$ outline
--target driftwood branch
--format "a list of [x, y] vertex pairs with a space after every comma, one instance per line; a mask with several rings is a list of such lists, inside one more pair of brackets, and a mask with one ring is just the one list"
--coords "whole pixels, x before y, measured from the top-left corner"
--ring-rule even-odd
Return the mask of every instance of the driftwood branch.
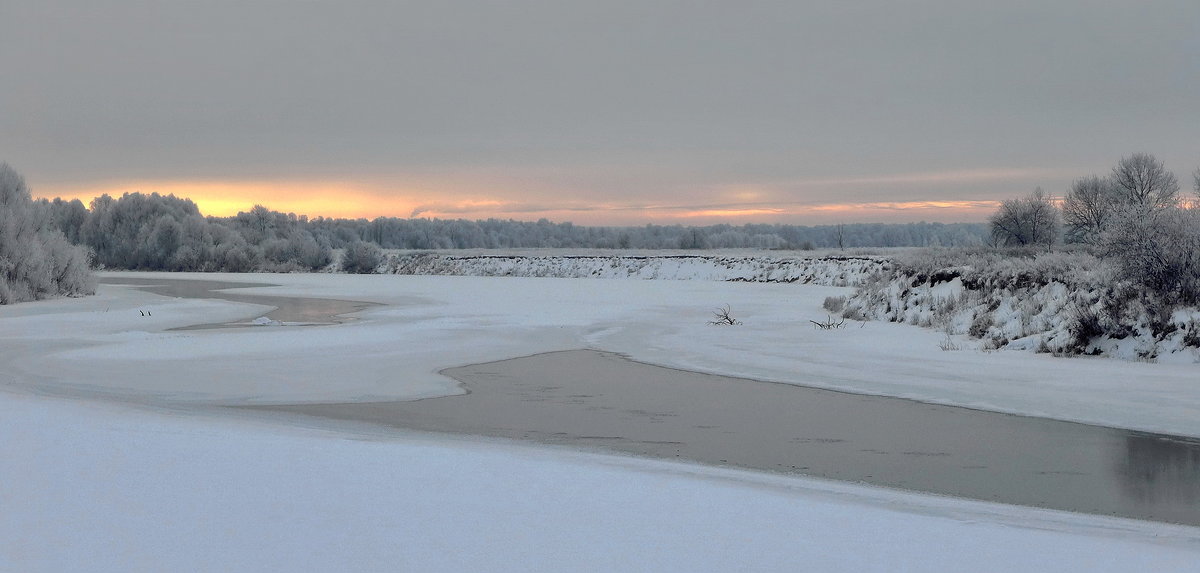
[[708, 324], [715, 325], [741, 325], [742, 322], [730, 316], [730, 307], [727, 305], [714, 311], [714, 320], [709, 321]]
[[821, 322], [810, 320], [816, 327], [826, 330], [838, 329], [843, 328], [846, 318], [843, 316], [840, 321], [836, 322], [827, 314], [827, 321]]

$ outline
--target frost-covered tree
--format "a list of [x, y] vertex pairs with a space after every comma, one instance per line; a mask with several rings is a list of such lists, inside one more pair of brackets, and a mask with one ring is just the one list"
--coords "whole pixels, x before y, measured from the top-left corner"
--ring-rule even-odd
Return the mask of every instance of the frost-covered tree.
[[1145, 212], [1163, 209], [1176, 206], [1178, 202], [1179, 183], [1175, 175], [1165, 168], [1164, 164], [1152, 155], [1144, 153], [1135, 153], [1128, 157], [1123, 157], [1113, 169], [1110, 178], [1119, 201], [1124, 205], [1132, 205]]
[[1181, 205], [1178, 180], [1166, 167], [1151, 154], [1136, 153], [1120, 160], [1108, 177], [1089, 176], [1076, 180], [1066, 195], [1063, 205], [1063, 215], [1068, 241], [1095, 243], [1118, 213], [1124, 218], [1139, 216], [1153, 219], [1152, 214], [1159, 211], [1175, 208]]
[[1193, 172], [1194, 184], [1194, 189], [1197, 195], [1197, 204], [1200, 205], [1200, 166]]
[[51, 201], [42, 198], [38, 203], [40, 208], [47, 214], [50, 223], [64, 234], [69, 241], [76, 244], [80, 242], [79, 233], [88, 216], [88, 211], [85, 205], [78, 199], [66, 201], [60, 198], [56, 198]]
[[1200, 303], [1200, 209], [1170, 208], [1147, 212], [1135, 205], [1127, 205], [1115, 213], [1113, 220], [1100, 237], [1104, 254], [1115, 262], [1124, 277], [1143, 285], [1155, 293], [1164, 296], [1169, 300], [1187, 303]]
[[196, 205], [190, 200], [177, 198], [172, 195], [162, 196], [158, 194], [126, 193], [117, 200], [103, 194], [92, 201], [91, 212], [80, 232], [80, 239], [95, 250], [98, 263], [108, 267], [159, 270], [217, 270], [200, 268], [177, 268], [170, 265], [176, 257], [176, 251], [191, 238], [184, 234], [185, 222], [192, 219], [202, 224], [203, 220]]
[[[1200, 204], [1189, 207], [1180, 197], [1178, 179], [1150, 154], [1136, 153], [1120, 160], [1108, 178], [1087, 177], [1074, 182], [1064, 203], [1064, 217], [1073, 240], [1087, 240], [1098, 246], [1102, 254], [1115, 265], [1122, 277], [1142, 286], [1150, 293], [1170, 302], [1200, 303]], [[1197, 191], [1200, 192], [1200, 169], [1194, 175]]]
[[998, 209], [989, 219], [989, 223], [994, 241], [999, 245], [1010, 246], [1044, 246], [1049, 249], [1058, 239], [1060, 222], [1058, 210], [1051, 202], [1040, 186], [1027, 197], [1003, 201]]
[[33, 201], [23, 178], [6, 163], [0, 163], [0, 305], [61, 295], [80, 296], [94, 292], [86, 250], [70, 244], [52, 222], [50, 213]]
[[93, 200], [91, 210], [79, 231], [80, 240], [94, 249], [98, 263], [108, 267], [176, 271], [219, 271], [242, 272], [256, 270], [281, 272], [322, 268], [330, 263], [332, 255], [329, 244], [321, 244], [303, 225], [307, 223], [294, 215], [275, 212], [261, 206], [231, 218], [205, 218], [191, 200], [170, 195], [127, 193], [118, 199], [104, 195]]

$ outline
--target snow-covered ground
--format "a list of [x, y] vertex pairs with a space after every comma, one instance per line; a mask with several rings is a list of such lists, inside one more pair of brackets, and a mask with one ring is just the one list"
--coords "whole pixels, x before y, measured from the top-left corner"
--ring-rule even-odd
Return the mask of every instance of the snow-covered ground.
[[[460, 391], [436, 372], [446, 367], [561, 349], [596, 347], [666, 366], [1200, 436], [1200, 387], [1195, 364], [1152, 364], [1088, 358], [1064, 359], [1019, 352], [942, 351], [945, 334], [902, 324], [868, 323], [837, 330], [817, 330], [808, 320], [824, 320], [824, 297], [849, 293], [849, 288], [735, 282], [314, 274], [310, 275], [192, 275], [203, 278], [278, 283], [262, 292], [381, 302], [358, 322], [319, 328], [265, 326], [232, 330], [164, 331], [173, 326], [255, 317], [264, 308], [212, 300], [170, 299], [115, 286], [102, 286], [97, 296], [0, 307], [0, 406], [0, 540], [0, 570], [341, 569], [434, 570], [787, 570], [801, 568], [867, 570], [1191, 570], [1200, 559], [1200, 531], [1188, 528], [985, 504], [847, 485], [443, 437], [373, 435], [363, 428], [306, 428], [194, 412], [180, 404], [295, 402], [423, 397]], [[727, 304], [742, 326], [707, 325], [713, 310]], [[119, 398], [111, 402], [48, 397], [98, 394]]]
[[423, 436], [383, 436], [271, 425], [266, 422], [137, 409], [122, 405], [0, 394], [0, 570], [25, 572], [108, 571], [657, 571], [1193, 571], [1200, 557], [1196, 529], [1150, 524], [932, 497], [841, 484], [485, 442]]

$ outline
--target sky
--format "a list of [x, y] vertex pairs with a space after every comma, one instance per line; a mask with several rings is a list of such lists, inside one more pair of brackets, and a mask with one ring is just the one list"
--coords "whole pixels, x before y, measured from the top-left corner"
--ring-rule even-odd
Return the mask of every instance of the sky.
[[6, 0], [0, 7], [0, 68], [8, 81], [0, 92], [0, 158], [23, 174], [36, 197], [91, 198], [102, 193], [155, 192], [191, 197], [206, 214], [229, 215], [257, 204], [310, 216], [540, 219], [591, 224], [827, 223], [883, 221], [983, 221], [1001, 199], [1025, 195], [1038, 186], [1060, 196], [1076, 176], [1107, 173], [1120, 158], [1138, 151], [1155, 154], [1186, 183], [1200, 162], [1200, 6], [1196, 0], [1081, 0], [981, 2], [922, 0], [684, 2], [651, 0], [460, 2], [274, 0], [106, 1]]

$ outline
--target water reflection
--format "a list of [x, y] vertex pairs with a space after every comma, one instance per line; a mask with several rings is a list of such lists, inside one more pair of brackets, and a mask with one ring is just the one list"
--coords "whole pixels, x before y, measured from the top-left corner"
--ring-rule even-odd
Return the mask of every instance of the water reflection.
[[[97, 281], [102, 284], [125, 285], [172, 297], [219, 299], [275, 307], [259, 316], [269, 319], [270, 324], [285, 323], [308, 325], [335, 324], [351, 320], [346, 315], [361, 311], [377, 304], [370, 302], [264, 294], [244, 294], [228, 292], [229, 289], [279, 286], [275, 284], [192, 279], [175, 279], [104, 276]], [[196, 330], [258, 326], [253, 322], [227, 322], [190, 325], [169, 330]]]
[[1200, 441], [1181, 438], [1141, 433], [1129, 433], [1125, 439], [1124, 457], [1118, 461], [1116, 472], [1127, 495], [1145, 503], [1200, 504]]

